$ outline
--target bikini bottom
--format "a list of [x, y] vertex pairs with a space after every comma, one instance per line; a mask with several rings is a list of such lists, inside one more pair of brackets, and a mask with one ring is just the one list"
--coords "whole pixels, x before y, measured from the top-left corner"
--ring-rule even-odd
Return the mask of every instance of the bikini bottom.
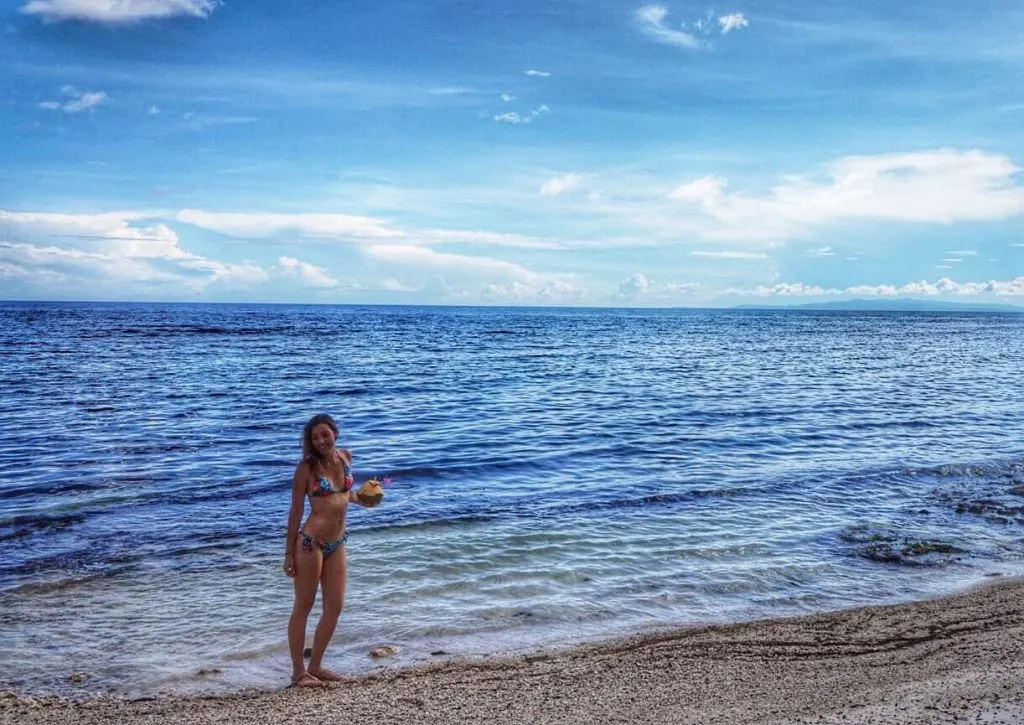
[[300, 530], [301, 544], [304, 551], [312, 551], [314, 545], [319, 547], [325, 559], [331, 555], [335, 550], [344, 545], [347, 541], [348, 535], [346, 531], [341, 537], [329, 542], [325, 542], [317, 537], [306, 534], [304, 531]]

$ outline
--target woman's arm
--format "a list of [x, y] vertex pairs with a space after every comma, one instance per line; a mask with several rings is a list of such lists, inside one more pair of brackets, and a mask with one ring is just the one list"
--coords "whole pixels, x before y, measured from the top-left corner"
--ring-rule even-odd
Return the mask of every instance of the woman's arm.
[[[285, 569], [287, 574], [289, 568], [289, 558], [293, 556], [298, 530], [304, 511], [304, 504], [307, 482], [306, 465], [299, 463], [293, 476], [290, 508], [287, 523], [285, 542]], [[294, 571], [294, 561], [290, 569]]]

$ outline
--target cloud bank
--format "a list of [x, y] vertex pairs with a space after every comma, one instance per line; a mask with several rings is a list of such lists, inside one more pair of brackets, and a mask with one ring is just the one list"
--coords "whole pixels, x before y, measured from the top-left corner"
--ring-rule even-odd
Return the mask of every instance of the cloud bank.
[[942, 278], [934, 282], [922, 281], [900, 285], [860, 285], [839, 289], [801, 283], [782, 283], [770, 286], [761, 286], [751, 289], [731, 289], [723, 293], [744, 296], [769, 297], [815, 297], [830, 296], [863, 297], [930, 296], [944, 295], [951, 296], [975, 296], [985, 294], [993, 294], [999, 296], [1024, 296], [1024, 275], [1004, 281], [969, 282], [959, 283], [947, 278]]
[[169, 18], [179, 16], [204, 18], [209, 16], [217, 6], [217, 0], [31, 0], [21, 8], [21, 13], [37, 16], [48, 22], [73, 21], [114, 25], [130, 24], [145, 20]]

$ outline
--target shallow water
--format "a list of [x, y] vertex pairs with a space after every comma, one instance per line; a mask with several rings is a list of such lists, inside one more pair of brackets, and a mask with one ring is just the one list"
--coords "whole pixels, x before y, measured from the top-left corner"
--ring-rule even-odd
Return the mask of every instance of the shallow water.
[[[315, 411], [337, 415], [359, 479], [378, 473], [394, 479], [380, 508], [351, 512], [347, 605], [327, 660], [348, 672], [373, 668], [369, 647], [394, 643], [403, 649], [392, 665], [431, 659], [431, 652], [474, 655], [586, 640], [672, 624], [714, 622], [911, 599], [952, 590], [992, 572], [1020, 573], [1024, 566], [1024, 314], [983, 314], [5, 303], [0, 308], [0, 615], [0, 687], [76, 694], [110, 689], [130, 695], [280, 685], [289, 671], [284, 634], [292, 588], [279, 569], [290, 482], [302, 424]], [[89, 674], [84, 685], [66, 681], [76, 671]]]

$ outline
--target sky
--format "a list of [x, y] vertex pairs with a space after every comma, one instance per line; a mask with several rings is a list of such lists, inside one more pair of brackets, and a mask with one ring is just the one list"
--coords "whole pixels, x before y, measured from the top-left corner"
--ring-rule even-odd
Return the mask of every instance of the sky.
[[10, 0], [0, 10], [0, 299], [701, 307], [903, 297], [1024, 304], [1024, 5], [992, 0], [845, 0], [727, 0], [722, 4], [609, 0], [344, 0]]

